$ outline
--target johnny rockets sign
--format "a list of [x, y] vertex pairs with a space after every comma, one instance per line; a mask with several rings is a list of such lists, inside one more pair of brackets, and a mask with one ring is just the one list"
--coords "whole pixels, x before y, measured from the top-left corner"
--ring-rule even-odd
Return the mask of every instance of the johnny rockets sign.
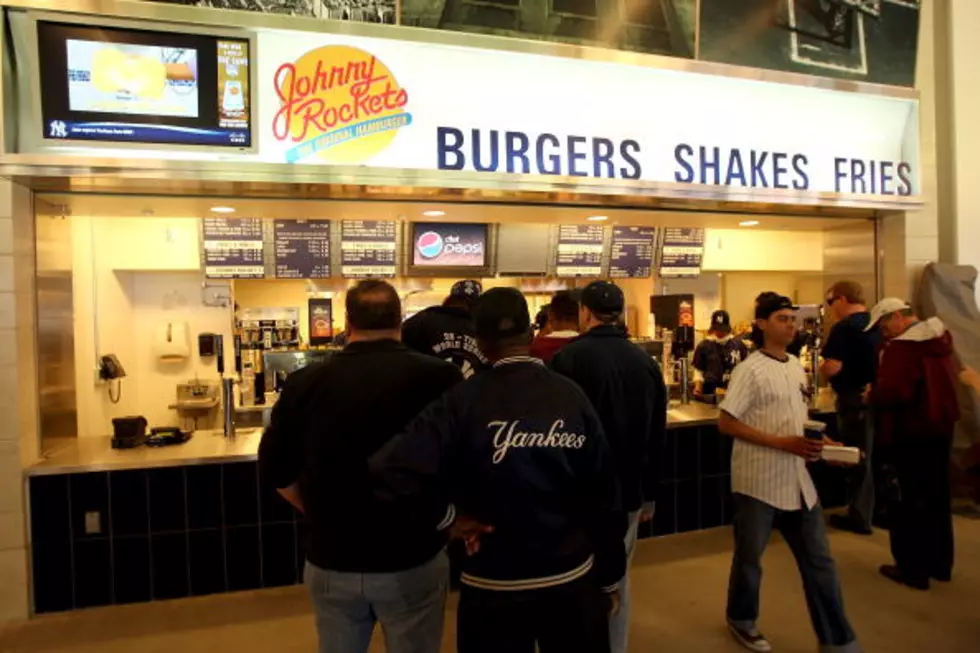
[[268, 162], [355, 165], [388, 168], [507, 173], [724, 186], [743, 189], [782, 189], [800, 192], [903, 197], [918, 195], [917, 101], [617, 64], [343, 35], [274, 32], [259, 35], [260, 157]]

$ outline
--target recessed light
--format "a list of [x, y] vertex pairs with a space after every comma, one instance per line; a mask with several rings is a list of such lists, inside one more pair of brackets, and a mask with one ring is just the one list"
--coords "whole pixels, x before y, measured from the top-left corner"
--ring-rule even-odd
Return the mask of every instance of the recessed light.
[[223, 214], [228, 214], [233, 213], [237, 210], [235, 208], [227, 206], [214, 206], [210, 208], [211, 212]]
[[428, 210], [423, 212], [423, 216], [430, 217], [440, 217], [446, 215], [445, 211], [437, 210]]
[[608, 216], [600, 215], [593, 215], [595, 216], [590, 216], [585, 219], [589, 220], [587, 221], [600, 222], [608, 220]]
[[752, 227], [757, 226], [761, 223], [757, 220], [746, 220], [739, 222], [739, 226], [744, 227]]

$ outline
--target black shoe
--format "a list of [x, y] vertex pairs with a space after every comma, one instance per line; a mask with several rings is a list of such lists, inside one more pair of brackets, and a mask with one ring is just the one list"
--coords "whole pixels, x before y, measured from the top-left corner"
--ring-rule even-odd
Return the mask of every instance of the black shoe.
[[932, 573], [931, 578], [939, 582], [947, 583], [951, 581], [951, 572], [944, 572], [940, 573]]
[[771, 653], [772, 647], [766, 638], [756, 629], [749, 631], [738, 627], [729, 620], [728, 627], [736, 641], [748, 650], [758, 653]]
[[879, 568], [879, 572], [885, 577], [897, 583], [905, 585], [914, 589], [925, 591], [930, 589], [930, 584], [929, 579], [918, 579], [909, 577], [898, 567], [894, 565], [884, 565]]
[[856, 524], [852, 519], [844, 515], [834, 514], [829, 517], [828, 522], [830, 526], [836, 529], [850, 532], [865, 536], [873, 534], [873, 529]]

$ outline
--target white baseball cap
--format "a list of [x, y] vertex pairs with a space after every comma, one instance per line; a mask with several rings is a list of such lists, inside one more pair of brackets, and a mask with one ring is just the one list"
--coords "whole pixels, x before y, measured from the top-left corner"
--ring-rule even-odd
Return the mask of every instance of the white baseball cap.
[[865, 331], [870, 331], [875, 328], [883, 317], [890, 314], [910, 309], [911, 307], [905, 301], [893, 297], [889, 297], [881, 300], [872, 308], [869, 325], [865, 329]]

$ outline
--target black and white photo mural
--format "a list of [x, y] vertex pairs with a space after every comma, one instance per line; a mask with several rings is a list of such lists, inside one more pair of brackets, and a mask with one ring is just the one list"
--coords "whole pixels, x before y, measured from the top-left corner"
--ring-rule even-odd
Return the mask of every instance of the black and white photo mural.
[[396, 0], [153, 0], [159, 2], [191, 6], [217, 8], [341, 20], [349, 20], [361, 22], [385, 24], [396, 24]]

